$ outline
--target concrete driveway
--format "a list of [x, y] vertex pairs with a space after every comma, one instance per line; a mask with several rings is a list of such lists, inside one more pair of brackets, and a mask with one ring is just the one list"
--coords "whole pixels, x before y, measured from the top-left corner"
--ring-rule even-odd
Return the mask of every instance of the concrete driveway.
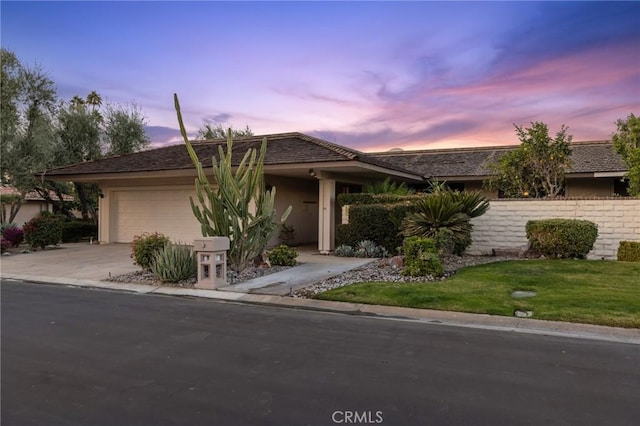
[[[130, 246], [126, 244], [101, 244], [75, 243], [65, 244], [29, 253], [19, 253], [1, 257], [0, 270], [2, 277], [33, 281], [76, 282], [80, 280], [101, 281], [113, 276], [141, 270], [138, 266], [133, 265], [133, 261], [130, 257]], [[371, 262], [374, 259], [349, 258], [320, 255], [315, 248], [309, 246], [297, 247], [299, 266], [227, 287], [220, 290], [242, 293], [251, 293], [287, 296], [292, 291]], [[123, 283], [113, 283], [117, 287]]]
[[97, 281], [107, 279], [110, 275], [117, 275], [136, 271], [140, 269], [130, 257], [130, 246], [126, 244], [106, 244], [70, 243], [28, 253], [18, 253], [7, 256], [1, 256], [0, 270], [4, 278], [12, 275], [59, 278], [82, 279]]

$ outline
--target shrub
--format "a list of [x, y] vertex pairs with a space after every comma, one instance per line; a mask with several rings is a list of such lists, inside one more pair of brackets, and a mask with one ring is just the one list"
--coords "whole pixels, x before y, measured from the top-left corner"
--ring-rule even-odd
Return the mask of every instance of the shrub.
[[279, 235], [279, 239], [283, 245], [290, 245], [294, 242], [295, 238], [295, 230], [292, 226], [288, 225], [284, 222], [281, 226]]
[[359, 242], [355, 249], [354, 254], [355, 257], [368, 258], [375, 258], [388, 257], [388, 252], [384, 247], [376, 245], [375, 242], [369, 240], [365, 240]]
[[24, 233], [23, 229], [19, 227], [14, 224], [5, 228], [2, 233], [2, 237], [10, 243], [12, 247], [18, 247], [24, 240]]
[[588, 253], [592, 250], [598, 235], [598, 229], [596, 224], [592, 222], [584, 220], [562, 219], [546, 219], [542, 220], [532, 220], [527, 223], [526, 228], [526, 234], [532, 248], [538, 250], [547, 257], [574, 258], [585, 258]]
[[340, 206], [350, 205], [351, 206], [357, 205], [378, 204], [394, 204], [406, 202], [414, 202], [424, 197], [424, 195], [417, 194], [413, 195], [382, 194], [361, 193], [346, 193], [337, 195], [337, 201]]
[[132, 252], [130, 257], [134, 259], [134, 264], [138, 265], [145, 270], [150, 271], [156, 252], [161, 251], [168, 242], [169, 244], [169, 238], [158, 232], [152, 234], [148, 233], [144, 233], [140, 235], [135, 236], [131, 245]]
[[407, 212], [413, 211], [413, 205], [405, 202], [396, 204], [378, 204], [352, 205], [349, 210], [349, 224], [344, 224], [336, 226], [336, 245], [346, 245], [355, 246], [361, 241], [366, 240], [370, 240], [379, 245], [383, 246], [387, 251], [396, 252], [396, 248], [402, 245], [402, 238], [399, 227]]
[[342, 244], [337, 247], [334, 252], [334, 255], [340, 257], [354, 257], [355, 253], [353, 247], [349, 245]]
[[150, 267], [151, 272], [160, 280], [163, 282], [175, 283], [195, 277], [197, 273], [197, 262], [196, 257], [190, 246], [168, 243], [154, 253]]
[[0, 237], [0, 253], [3, 253], [7, 251], [11, 246], [11, 242], [7, 240], [3, 237]]
[[87, 238], [92, 238], [97, 239], [98, 230], [97, 226], [92, 222], [76, 220], [66, 220], [62, 222], [62, 242], [77, 242]]
[[617, 253], [617, 261], [636, 262], [640, 262], [640, 241], [620, 241], [619, 246]]
[[18, 227], [18, 225], [12, 222], [6, 222], [8, 223], [4, 223], [0, 224], [0, 235], [2, 235], [3, 234], [5, 229], [13, 227]]
[[62, 225], [60, 219], [52, 215], [42, 215], [32, 219], [26, 223], [23, 229], [24, 231], [24, 236], [31, 249], [39, 247], [44, 250], [47, 245], [54, 245], [59, 243], [62, 238]]
[[402, 273], [403, 275], [416, 276], [424, 276], [428, 275], [437, 276], [443, 276], [444, 270], [441, 261], [438, 255], [435, 241], [431, 238], [417, 237], [413, 236], [404, 240], [403, 251], [405, 257], [404, 262], [405, 266]]
[[289, 247], [285, 245], [279, 245], [271, 250], [268, 254], [269, 262], [270, 260], [271, 265], [280, 266], [296, 266], [296, 258], [298, 255], [297, 251], [293, 248]]

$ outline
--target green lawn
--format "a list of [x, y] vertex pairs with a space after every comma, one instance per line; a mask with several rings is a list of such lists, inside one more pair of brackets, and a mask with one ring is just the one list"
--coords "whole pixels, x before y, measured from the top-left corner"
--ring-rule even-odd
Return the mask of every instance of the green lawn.
[[[528, 260], [500, 262], [465, 268], [448, 280], [429, 283], [401, 283], [375, 282], [354, 284], [316, 295], [318, 299], [371, 304], [387, 305], [510, 316], [518, 309], [534, 311], [532, 318], [625, 327], [640, 327], [640, 263], [605, 261], [561, 260]], [[513, 299], [510, 294], [515, 290], [536, 291], [537, 296], [525, 299]]]

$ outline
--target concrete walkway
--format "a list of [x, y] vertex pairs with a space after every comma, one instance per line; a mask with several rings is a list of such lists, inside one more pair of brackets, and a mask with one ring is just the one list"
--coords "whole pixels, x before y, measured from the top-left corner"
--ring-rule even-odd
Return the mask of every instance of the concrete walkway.
[[300, 248], [297, 260], [299, 265], [293, 268], [243, 282], [232, 286], [222, 288], [218, 290], [227, 291], [285, 296], [290, 294], [295, 290], [302, 288], [311, 284], [340, 274], [347, 271], [364, 265], [373, 261], [372, 259], [338, 257], [322, 255], [308, 248]]
[[[0, 270], [2, 279], [64, 285], [148, 294], [204, 298], [236, 302], [357, 315], [363, 315], [445, 325], [489, 329], [510, 332], [516, 332], [628, 343], [640, 345], [640, 330], [563, 322], [431, 310], [325, 301], [287, 297], [267, 294], [248, 294], [262, 285], [268, 291], [281, 287], [288, 292], [288, 286], [301, 285], [304, 277], [312, 282], [341, 268], [328, 264], [335, 258], [307, 253], [300, 259], [312, 261], [286, 271], [248, 281], [237, 291], [206, 290], [117, 283], [104, 281], [110, 274], [117, 275], [138, 270], [129, 257], [129, 246], [125, 244], [91, 245], [87, 244], [68, 244], [59, 248], [31, 253], [27, 255], [19, 254], [1, 257]], [[358, 267], [358, 263], [345, 263], [342, 267]], [[306, 267], [311, 276], [301, 273]], [[366, 259], [358, 260], [366, 263]]]

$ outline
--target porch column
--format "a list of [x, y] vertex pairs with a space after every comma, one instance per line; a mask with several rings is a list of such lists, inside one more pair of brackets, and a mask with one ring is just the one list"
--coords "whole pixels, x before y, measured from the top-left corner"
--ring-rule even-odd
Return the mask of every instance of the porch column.
[[100, 194], [101, 194], [98, 198], [98, 239], [97, 243], [110, 243], [110, 221], [111, 212], [110, 193], [112, 192], [101, 187], [100, 188]]
[[335, 180], [331, 179], [321, 179], [319, 181], [319, 201], [318, 205], [319, 211], [318, 242], [318, 249], [321, 254], [328, 254], [334, 249], [335, 233]]

